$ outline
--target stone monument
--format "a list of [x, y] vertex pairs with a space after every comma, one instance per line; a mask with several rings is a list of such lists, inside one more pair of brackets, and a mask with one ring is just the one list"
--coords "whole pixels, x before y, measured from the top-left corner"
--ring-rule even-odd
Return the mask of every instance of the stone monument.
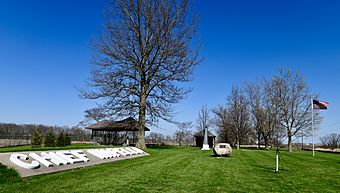
[[215, 145], [213, 149], [215, 155], [221, 156], [225, 156], [230, 157], [232, 152], [232, 149], [229, 143], [219, 143], [215, 144]]

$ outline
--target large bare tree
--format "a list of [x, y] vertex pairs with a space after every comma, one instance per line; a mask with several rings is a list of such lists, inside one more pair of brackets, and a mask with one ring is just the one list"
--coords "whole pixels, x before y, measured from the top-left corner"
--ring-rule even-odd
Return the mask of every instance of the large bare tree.
[[266, 113], [265, 102], [266, 104], [265, 97], [265, 89], [263, 81], [258, 80], [254, 82], [250, 82], [246, 84], [246, 91], [249, 103], [249, 107], [253, 128], [257, 137], [258, 144], [258, 148], [260, 148], [261, 143], [261, 139], [263, 139], [265, 143], [265, 147], [267, 148], [269, 137], [267, 137], [268, 131], [267, 133], [266, 120], [267, 118]]
[[229, 112], [227, 107], [220, 105], [219, 105], [212, 110], [212, 111], [214, 115], [213, 123], [217, 129], [217, 132], [219, 136], [220, 140], [222, 140], [222, 142], [226, 142], [232, 144], [230, 145], [235, 145], [236, 141], [235, 133], [234, 133], [229, 114], [228, 115]]
[[264, 131], [263, 129], [262, 135], [264, 140], [269, 142], [273, 142], [277, 147], [282, 143], [286, 135], [286, 132], [284, 127], [279, 123], [280, 117], [280, 111], [279, 107], [280, 103], [278, 96], [280, 95], [279, 92], [274, 84], [272, 79], [268, 80], [265, 80], [264, 84], [265, 102], [264, 106], [265, 110], [266, 117]]
[[210, 117], [210, 111], [206, 105], [202, 107], [201, 108], [199, 112], [196, 121], [198, 131], [203, 131], [203, 134], [205, 129], [205, 128], [209, 128], [212, 124], [212, 121]]
[[[278, 110], [278, 119], [280, 126], [286, 130], [286, 136], [288, 140], [288, 150], [292, 152], [292, 138], [297, 135], [300, 131], [304, 130], [308, 131], [311, 127], [311, 98], [315, 98], [315, 95], [313, 96], [309, 88], [305, 82], [300, 72], [294, 72], [288, 69], [287, 71], [284, 67], [281, 67], [279, 74], [274, 76], [272, 80], [271, 87], [271, 96]], [[314, 123], [316, 128], [321, 122], [321, 117], [319, 113], [315, 111], [314, 116]]]
[[145, 139], [144, 127], [147, 122], [151, 123], [159, 119], [170, 120], [172, 116], [172, 104], [178, 103], [191, 90], [180, 84], [192, 80], [194, 67], [200, 62], [198, 58], [199, 48], [193, 41], [197, 30], [197, 16], [191, 12], [190, 3], [186, 0], [117, 0], [108, 2], [108, 8], [106, 9], [104, 30], [94, 42], [93, 68], [90, 81], [88, 83], [88, 89], [82, 92], [83, 97], [91, 99], [102, 99], [105, 103], [101, 105], [107, 107], [109, 114], [120, 117], [129, 116], [138, 117], [139, 126], [137, 147], [145, 148]]
[[244, 94], [244, 92], [241, 88], [237, 87], [234, 86], [232, 89], [231, 94], [232, 95], [228, 96], [227, 103], [228, 110], [227, 114], [229, 118], [228, 119], [230, 122], [232, 129], [233, 127], [234, 136], [236, 137], [237, 149], [239, 149], [241, 143], [247, 140], [251, 133], [250, 125], [249, 104]]

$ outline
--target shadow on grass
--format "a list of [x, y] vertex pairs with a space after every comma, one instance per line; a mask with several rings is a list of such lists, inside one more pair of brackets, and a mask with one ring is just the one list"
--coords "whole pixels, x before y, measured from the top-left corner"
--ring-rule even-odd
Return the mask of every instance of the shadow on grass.
[[21, 181], [21, 177], [19, 175], [14, 169], [10, 168], [9, 168], [5, 166], [0, 163], [0, 184], [9, 183], [11, 183]]
[[230, 158], [232, 156], [225, 156], [227, 155], [222, 156], [213, 154], [209, 156], [211, 156], [211, 157], [224, 158]]
[[253, 164], [251, 165], [257, 168], [263, 172], [266, 173], [272, 173], [274, 174], [287, 172], [288, 170], [284, 168], [280, 167], [279, 166], [279, 171], [277, 172], [275, 172], [275, 165], [271, 166], [265, 166], [257, 164]]
[[[240, 147], [240, 149], [251, 150], [267, 150], [264, 148], [260, 148], [260, 149], [256, 147]], [[236, 149], [238, 148], [233, 148]]]
[[173, 146], [163, 146], [157, 145], [149, 144], [148, 143], [147, 148], [154, 149], [175, 149], [179, 147]]

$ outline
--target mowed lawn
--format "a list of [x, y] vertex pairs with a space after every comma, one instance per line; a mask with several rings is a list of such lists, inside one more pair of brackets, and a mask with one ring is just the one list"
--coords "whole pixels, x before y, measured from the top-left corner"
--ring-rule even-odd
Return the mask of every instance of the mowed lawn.
[[[152, 155], [133, 159], [109, 163], [76, 170], [38, 176], [22, 179], [13, 171], [0, 166], [0, 192], [116, 192], [340, 192], [340, 154], [316, 153], [315, 157], [311, 157], [311, 152], [297, 151], [292, 153], [286, 152], [281, 152], [283, 166], [284, 170], [274, 174], [275, 162], [275, 151], [261, 150], [235, 150], [230, 158], [220, 158], [212, 156], [212, 151], [202, 151], [197, 148], [187, 147], [164, 147], [162, 148], [150, 148], [145, 150]], [[279, 168], [282, 169], [282, 163]]]

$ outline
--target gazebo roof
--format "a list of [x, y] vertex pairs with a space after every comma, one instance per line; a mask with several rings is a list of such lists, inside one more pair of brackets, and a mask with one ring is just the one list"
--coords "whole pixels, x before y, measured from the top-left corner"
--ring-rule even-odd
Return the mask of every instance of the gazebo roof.
[[[100, 131], [138, 131], [138, 123], [134, 118], [130, 117], [119, 121], [112, 121], [108, 120], [100, 121], [85, 128], [88, 129]], [[150, 129], [146, 127], [143, 129], [146, 131], [150, 131]]]
[[[195, 133], [194, 137], [204, 137], [204, 131], [202, 131], [204, 130], [200, 131], [196, 133]], [[215, 138], [216, 136], [209, 131], [208, 132], [208, 137], [211, 137]]]

